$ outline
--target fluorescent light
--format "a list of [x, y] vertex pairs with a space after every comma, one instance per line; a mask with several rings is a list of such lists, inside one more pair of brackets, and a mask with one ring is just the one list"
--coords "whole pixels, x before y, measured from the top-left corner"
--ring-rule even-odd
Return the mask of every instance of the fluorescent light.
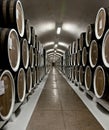
[[56, 49], [54, 52], [56, 53]]
[[58, 44], [56, 44], [55, 43], [54, 48], [57, 48], [58, 46]]
[[54, 45], [54, 42], [48, 42], [44, 44], [44, 48], [49, 46]]
[[61, 27], [57, 27], [57, 34], [60, 34], [61, 32]]
[[61, 46], [62, 46], [66, 48], [70, 47], [69, 46], [69, 44], [62, 42], [57, 43]]

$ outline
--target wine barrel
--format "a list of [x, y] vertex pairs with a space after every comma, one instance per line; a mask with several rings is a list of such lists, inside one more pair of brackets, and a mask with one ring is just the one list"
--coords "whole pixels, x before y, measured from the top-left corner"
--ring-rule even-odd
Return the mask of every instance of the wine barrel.
[[79, 40], [81, 39], [76, 39], [75, 51], [76, 54], [79, 49]]
[[21, 45], [22, 43], [21, 47], [22, 59], [22, 64], [25, 69], [27, 69], [29, 64], [29, 48], [28, 43], [26, 39], [22, 39], [21, 43], [22, 41]]
[[79, 67], [79, 85], [84, 85], [84, 69], [82, 65]]
[[25, 72], [23, 68], [20, 68], [15, 79], [16, 79], [16, 93], [17, 97], [16, 102], [23, 102], [25, 98], [26, 92], [26, 76]]
[[35, 35], [35, 47], [38, 51], [37, 47], [38, 45], [38, 37], [39, 36]]
[[32, 89], [32, 72], [30, 67], [28, 67], [26, 75], [27, 88], [27, 93], [30, 93]]
[[72, 50], [72, 54], [74, 54], [76, 50], [76, 41], [73, 41]]
[[7, 68], [8, 69], [10, 68], [15, 72], [18, 70], [20, 62], [20, 44], [17, 32], [13, 29], [0, 28], [0, 59], [1, 61], [0, 68], [5, 69]]
[[108, 29], [104, 37], [102, 45], [102, 59], [104, 64], [108, 69], [109, 67], [109, 29]]
[[34, 49], [35, 47], [35, 31], [34, 27], [31, 27], [31, 43], [33, 47]]
[[72, 82], [74, 82], [75, 78], [75, 67], [73, 65], [72, 70]]
[[79, 50], [78, 49], [77, 56], [77, 64], [78, 66], [81, 65], [82, 59], [82, 52]]
[[38, 58], [37, 53], [37, 48], [35, 48], [35, 60], [34, 58], [35, 62], [35, 66], [39, 65], [37, 63]]
[[95, 30], [94, 32], [95, 25], [93, 24], [89, 24], [87, 28], [85, 40], [86, 40], [86, 46], [89, 47], [91, 43], [92, 40], [95, 39]]
[[86, 43], [85, 42], [86, 33], [84, 31], [82, 34], [81, 32], [79, 43], [79, 50], [82, 50]]
[[29, 19], [26, 19], [25, 22], [25, 31], [24, 36], [27, 40], [30, 45], [31, 39], [31, 30], [30, 23]]
[[75, 69], [75, 81], [76, 83], [79, 82], [79, 68], [76, 64]]
[[35, 59], [34, 54], [33, 46], [31, 45], [30, 44], [29, 56], [30, 60], [29, 58], [31, 68], [33, 68], [34, 64], [34, 57]]
[[[40, 82], [40, 70], [38, 66], [36, 67], [37, 71], [37, 84], [41, 83]], [[66, 70], [66, 69], [65, 68], [65, 70]]]
[[15, 100], [15, 86], [13, 77], [10, 71], [9, 70], [5, 70], [1, 73], [0, 80], [0, 116], [1, 120], [8, 120], [12, 114], [14, 106]]
[[77, 54], [75, 52], [73, 55], [73, 65], [75, 66], [77, 63]]
[[87, 89], [88, 91], [92, 89], [92, 71], [90, 66], [86, 66], [85, 71], [85, 77], [84, 78], [86, 91]]
[[24, 13], [22, 5], [20, 1], [21, 0], [0, 0], [0, 13], [1, 11], [0, 18], [1, 23], [0, 21], [0, 27], [15, 28], [18, 32], [21, 37], [23, 37], [24, 33], [24, 27], [25, 29], [24, 25], [25, 27], [24, 22]]
[[91, 67], [93, 68], [97, 65], [98, 59], [98, 51], [99, 51], [97, 42], [95, 41], [97, 40], [92, 40], [89, 51], [89, 62]]
[[109, 8], [100, 8], [98, 11], [95, 22], [95, 35], [97, 39], [101, 39], [103, 37], [104, 33], [105, 32], [109, 25]]
[[109, 84], [109, 74], [108, 73], [103, 66], [97, 66], [95, 71], [94, 74], [94, 91], [97, 98], [104, 98], [109, 100], [109, 86], [108, 88]]
[[82, 51], [82, 65], [85, 66], [87, 65], [88, 61], [88, 52], [86, 47], [84, 47]]
[[32, 70], [32, 86], [35, 87], [36, 85], [36, 70], [35, 65]]

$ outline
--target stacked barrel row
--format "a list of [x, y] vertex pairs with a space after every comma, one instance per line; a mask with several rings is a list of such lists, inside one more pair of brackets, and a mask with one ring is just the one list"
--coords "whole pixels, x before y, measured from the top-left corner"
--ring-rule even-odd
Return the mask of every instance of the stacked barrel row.
[[38, 80], [38, 76], [40, 76], [38, 69], [38, 66], [40, 58], [39, 56], [40, 54], [40, 50], [38, 47], [40, 44], [37, 38], [37, 35], [35, 35], [35, 30], [33, 26], [31, 26], [29, 20], [25, 19], [24, 17], [24, 13], [22, 5], [20, 1], [21, 0], [0, 0], [0, 118], [3, 120], [8, 120], [10, 117], [13, 111], [16, 102], [23, 102], [26, 96], [26, 94], [30, 93], [32, 89], [34, 89], [38, 81], [39, 84], [40, 78]]
[[70, 78], [75, 84], [81, 85], [79, 86], [84, 86], [86, 90], [91, 91], [95, 94], [97, 98], [102, 98], [106, 100], [108, 100], [109, 98], [109, 9], [107, 8], [100, 8], [96, 16], [95, 24], [89, 24], [87, 28], [87, 31], [81, 33], [79, 38], [73, 42], [70, 46], [70, 49], [65, 53], [69, 54], [65, 56], [68, 61], [68, 58], [71, 60], [66, 62], [68, 63], [71, 62], [70, 68], [69, 66], [70, 72], [67, 68], [66, 72], [68, 79], [69, 77], [68, 73], [70, 73], [71, 71], [72, 75], [71, 74]]

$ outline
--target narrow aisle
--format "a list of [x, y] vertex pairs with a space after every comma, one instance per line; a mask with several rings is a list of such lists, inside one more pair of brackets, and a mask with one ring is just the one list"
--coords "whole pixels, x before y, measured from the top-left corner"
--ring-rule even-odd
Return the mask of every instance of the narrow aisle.
[[40, 97], [37, 105], [34, 111], [30, 121], [26, 130], [104, 130], [85, 106], [79, 98], [65, 80], [54, 67], [50, 73], [44, 88], [42, 93]]

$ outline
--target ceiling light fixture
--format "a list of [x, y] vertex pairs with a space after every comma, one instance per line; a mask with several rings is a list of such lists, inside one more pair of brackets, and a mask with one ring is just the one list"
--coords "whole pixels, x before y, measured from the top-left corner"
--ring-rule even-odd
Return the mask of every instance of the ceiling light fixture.
[[58, 44], [56, 44], [55, 43], [54, 48], [57, 48], [58, 46]]
[[56, 31], [58, 35], [61, 33], [61, 27], [57, 27], [57, 31]]

